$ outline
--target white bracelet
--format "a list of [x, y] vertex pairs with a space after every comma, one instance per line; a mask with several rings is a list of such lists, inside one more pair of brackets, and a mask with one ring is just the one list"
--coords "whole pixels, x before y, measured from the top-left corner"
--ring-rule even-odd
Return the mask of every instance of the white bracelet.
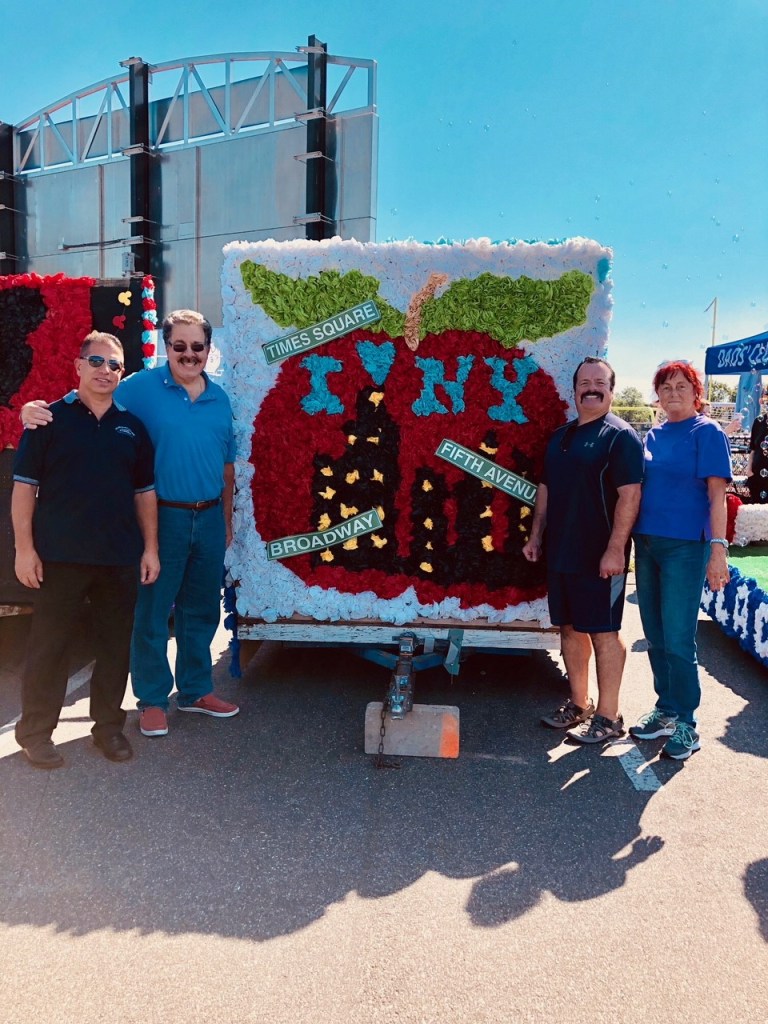
[[727, 539], [723, 538], [710, 538], [710, 545], [714, 544], [718, 544], [723, 546], [727, 552], [729, 548], [729, 543]]

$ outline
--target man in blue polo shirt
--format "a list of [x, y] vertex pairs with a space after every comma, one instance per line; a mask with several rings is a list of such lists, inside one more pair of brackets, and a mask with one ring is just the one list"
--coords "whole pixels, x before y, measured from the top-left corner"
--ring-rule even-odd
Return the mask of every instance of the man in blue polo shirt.
[[139, 579], [148, 587], [158, 578], [157, 511], [153, 480], [153, 447], [141, 421], [112, 399], [124, 368], [121, 343], [113, 336], [94, 331], [86, 337], [75, 364], [80, 386], [50, 407], [51, 426], [46, 431], [24, 432], [15, 458], [12, 514], [16, 551], [15, 571], [23, 585], [38, 590], [22, 681], [22, 714], [16, 726], [16, 738], [33, 767], [52, 769], [64, 763], [51, 738], [66, 696], [68, 642], [86, 597], [90, 599], [96, 655], [91, 682], [90, 708], [94, 744], [112, 761], [126, 761], [133, 753], [123, 732], [125, 713], [121, 707], [127, 682], [131, 632]]
[[[167, 656], [169, 614], [173, 608], [177, 652], [175, 670], [178, 710], [226, 719], [239, 713], [239, 707], [216, 696], [212, 691], [211, 642], [219, 623], [221, 586], [225, 548], [230, 542], [235, 451], [231, 405], [224, 391], [205, 374], [212, 334], [211, 324], [198, 312], [178, 309], [163, 319], [162, 330], [168, 364], [132, 375], [121, 383], [116, 398], [144, 422], [155, 447], [155, 476], [158, 501], [160, 560], [163, 568], [155, 585], [142, 589], [137, 604], [131, 652], [131, 680], [140, 710], [140, 732], [149, 737], [165, 736], [168, 731], [167, 712], [174, 679]], [[45, 403], [30, 403], [21, 411], [24, 425], [42, 426], [49, 418]]]
[[210, 646], [219, 623], [221, 587], [225, 550], [230, 541], [235, 454], [232, 412], [227, 394], [204, 373], [212, 336], [211, 324], [200, 314], [186, 309], [170, 313], [161, 324], [168, 364], [132, 375], [122, 383], [118, 397], [145, 423], [156, 448], [155, 469], [159, 509], [159, 540], [162, 571], [156, 584], [143, 593], [137, 606], [131, 658], [132, 685], [140, 708], [140, 730], [146, 737], [168, 734], [167, 711], [174, 680], [167, 657], [168, 617], [173, 606], [177, 651], [175, 670], [178, 710], [225, 718], [237, 715], [239, 707], [216, 696], [212, 691]]
[[[573, 379], [577, 418], [556, 430], [548, 444], [542, 480], [538, 488], [530, 538], [522, 552], [529, 561], [537, 561], [542, 555], [542, 540], [546, 542], [548, 598], [551, 622], [560, 627], [562, 651], [570, 687], [570, 698], [542, 723], [553, 728], [574, 729], [569, 735], [580, 743], [599, 743], [626, 732], [619, 711], [619, 694], [626, 653], [620, 634], [632, 527], [638, 514], [643, 467], [643, 448], [637, 433], [625, 422], [610, 412], [616, 377], [607, 361], [589, 356], [578, 366]], [[588, 694], [588, 665], [594, 649], [599, 702], [596, 709]]]

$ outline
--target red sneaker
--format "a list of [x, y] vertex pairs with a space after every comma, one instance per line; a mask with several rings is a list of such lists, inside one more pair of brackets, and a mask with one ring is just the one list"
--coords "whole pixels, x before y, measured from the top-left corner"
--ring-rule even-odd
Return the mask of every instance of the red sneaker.
[[166, 712], [162, 708], [156, 707], [148, 707], [140, 710], [139, 723], [140, 732], [145, 736], [150, 737], [164, 736], [168, 734], [168, 728]]
[[223, 700], [210, 693], [190, 705], [178, 705], [178, 710], [185, 712], [196, 712], [219, 718], [225, 718], [232, 717], [238, 714], [240, 709], [237, 705]]

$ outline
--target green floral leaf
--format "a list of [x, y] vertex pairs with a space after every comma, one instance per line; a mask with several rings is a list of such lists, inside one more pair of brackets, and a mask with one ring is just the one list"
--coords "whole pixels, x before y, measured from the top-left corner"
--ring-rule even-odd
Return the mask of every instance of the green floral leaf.
[[516, 279], [485, 273], [474, 279], [462, 279], [454, 282], [443, 295], [424, 303], [420, 334], [437, 333], [450, 329], [482, 331], [499, 341], [506, 348], [513, 348], [525, 339], [531, 342], [555, 335], [586, 322], [588, 308], [594, 286], [593, 277], [578, 270], [570, 270], [555, 281], [531, 279], [524, 276]]
[[246, 259], [240, 269], [244, 285], [251, 295], [253, 302], [261, 307], [281, 327], [307, 328], [368, 300], [374, 300], [381, 314], [381, 320], [366, 327], [371, 332], [385, 331], [391, 338], [403, 335], [405, 315], [393, 307], [378, 295], [380, 283], [375, 277], [363, 275], [358, 269], [343, 274], [336, 270], [324, 270], [317, 275], [297, 280]]

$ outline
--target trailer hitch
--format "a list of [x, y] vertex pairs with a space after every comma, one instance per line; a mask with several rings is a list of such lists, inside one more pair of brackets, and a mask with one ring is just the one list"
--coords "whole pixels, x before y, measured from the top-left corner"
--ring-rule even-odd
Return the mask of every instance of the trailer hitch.
[[413, 708], [414, 688], [414, 667], [413, 662], [417, 640], [416, 633], [408, 631], [394, 638], [398, 643], [398, 652], [396, 664], [390, 680], [390, 684], [385, 704], [388, 708], [392, 719], [404, 719], [406, 715]]

